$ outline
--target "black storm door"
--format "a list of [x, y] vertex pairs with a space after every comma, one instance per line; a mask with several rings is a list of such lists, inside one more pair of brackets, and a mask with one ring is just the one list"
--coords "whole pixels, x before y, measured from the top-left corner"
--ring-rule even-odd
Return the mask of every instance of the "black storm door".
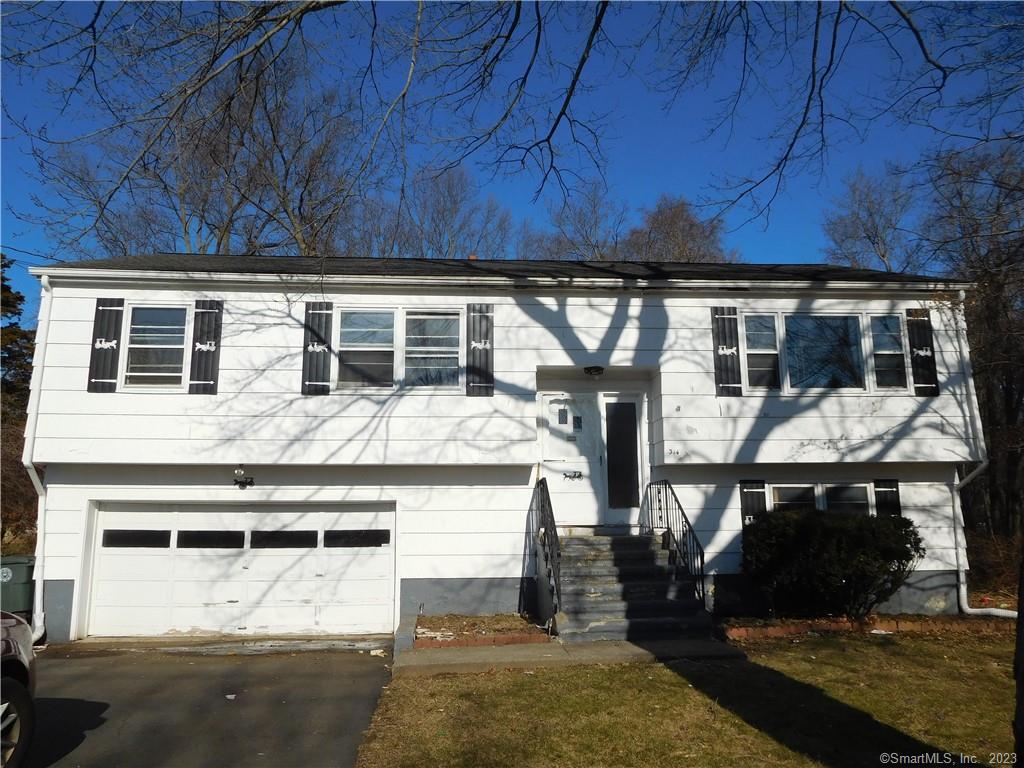
[[606, 427], [608, 504], [610, 508], [630, 508], [639, 506], [639, 475], [637, 433], [637, 411], [635, 402], [607, 402], [605, 406]]

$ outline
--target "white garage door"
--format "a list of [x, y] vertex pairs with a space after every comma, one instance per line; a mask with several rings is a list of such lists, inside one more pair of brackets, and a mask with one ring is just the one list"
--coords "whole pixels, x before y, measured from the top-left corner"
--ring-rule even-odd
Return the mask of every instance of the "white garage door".
[[151, 635], [169, 632], [283, 633], [391, 633], [394, 625], [394, 507], [358, 505], [147, 506], [119, 504], [105, 506], [99, 513], [91, 583], [89, 634], [110, 636]]

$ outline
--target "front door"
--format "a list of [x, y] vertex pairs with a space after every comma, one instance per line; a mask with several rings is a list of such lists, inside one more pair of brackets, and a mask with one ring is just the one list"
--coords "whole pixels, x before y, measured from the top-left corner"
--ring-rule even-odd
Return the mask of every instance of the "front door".
[[640, 436], [641, 396], [604, 393], [561, 393], [542, 395], [545, 424], [543, 436], [542, 473], [548, 481], [555, 518], [563, 526], [636, 525], [639, 513], [642, 461]]

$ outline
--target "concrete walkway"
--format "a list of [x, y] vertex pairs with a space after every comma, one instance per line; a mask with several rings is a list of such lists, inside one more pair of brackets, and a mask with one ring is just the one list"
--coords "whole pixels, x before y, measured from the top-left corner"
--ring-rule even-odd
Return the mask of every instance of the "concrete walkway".
[[392, 668], [393, 676], [428, 676], [449, 673], [471, 673], [513, 668], [517, 669], [587, 664], [652, 663], [682, 659], [732, 659], [745, 658], [745, 654], [738, 648], [719, 641], [708, 639], [679, 639], [650, 641], [600, 641], [573, 643], [552, 642], [547, 644], [488, 646], [442, 649], [408, 649], [397, 655]]

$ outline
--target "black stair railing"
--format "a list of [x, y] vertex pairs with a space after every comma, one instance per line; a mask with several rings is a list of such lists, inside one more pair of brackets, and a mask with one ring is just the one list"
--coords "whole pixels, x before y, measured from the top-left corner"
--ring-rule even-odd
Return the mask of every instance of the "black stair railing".
[[536, 483], [531, 500], [529, 511], [529, 524], [535, 540], [540, 543], [541, 553], [545, 562], [537, 562], [538, 579], [545, 578], [545, 572], [553, 602], [552, 615], [557, 614], [562, 608], [560, 573], [561, 549], [546, 478], [541, 478]]
[[652, 533], [656, 530], [665, 530], [668, 534], [670, 546], [676, 553], [677, 565], [685, 568], [689, 576], [695, 580], [696, 596], [703, 602], [705, 598], [705, 553], [669, 480], [660, 480], [649, 483], [642, 508], [640, 527], [642, 533]]

